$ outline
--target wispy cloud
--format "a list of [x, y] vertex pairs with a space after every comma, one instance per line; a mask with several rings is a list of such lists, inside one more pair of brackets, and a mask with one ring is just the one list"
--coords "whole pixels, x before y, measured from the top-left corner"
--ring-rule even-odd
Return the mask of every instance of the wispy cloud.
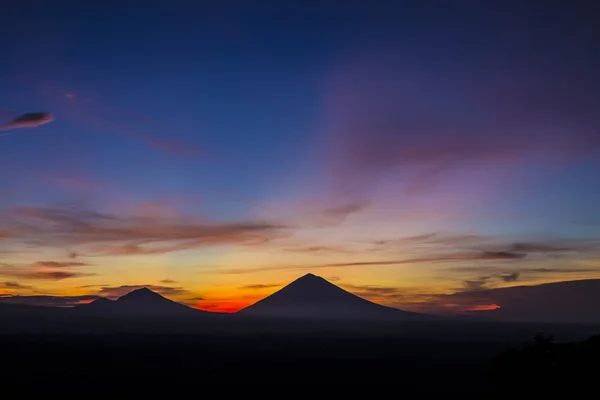
[[[456, 172], [494, 171], [505, 174], [507, 166], [540, 154], [538, 161], [555, 165], [591, 155], [600, 150], [599, 124], [596, 111], [598, 104], [593, 89], [596, 84], [585, 80], [582, 74], [570, 85], [557, 84], [553, 74], [529, 73], [535, 69], [533, 60], [497, 68], [453, 68], [445, 62], [444, 72], [436, 69], [435, 62], [425, 69], [418, 63], [391, 51], [350, 57], [339, 64], [339, 71], [334, 68], [326, 90], [325, 129], [328, 136], [325, 158], [335, 185], [341, 191], [365, 191], [392, 174], [408, 193], [419, 193], [445, 181], [451, 182]], [[536, 66], [548, 71], [546, 64]]]
[[320, 215], [320, 219], [319, 223], [322, 225], [336, 225], [342, 223], [345, 219], [354, 214], [361, 212], [367, 208], [371, 205], [371, 201], [350, 201], [343, 204], [325, 208], [321, 211]]
[[505, 267], [497, 266], [466, 266], [464, 267], [445, 267], [439, 271], [466, 273], [476, 273], [487, 274], [513, 276], [507, 281], [509, 281], [513, 278], [518, 278], [516, 280], [523, 275], [527, 273], [539, 274], [548, 273], [571, 273], [600, 272], [600, 269], [591, 267], [587, 268], [573, 267], [522, 267], [518, 268], [518, 271], [514, 271], [509, 270]]
[[245, 285], [240, 287], [240, 289], [251, 290], [258, 290], [274, 288], [281, 287], [284, 285], [282, 284], [252, 284], [248, 285]]
[[53, 121], [55, 117], [51, 114], [46, 112], [39, 112], [35, 113], [29, 113], [23, 114], [4, 124], [0, 125], [0, 130], [9, 130], [21, 128], [33, 128]]
[[454, 253], [448, 253], [435, 256], [405, 259], [391, 260], [358, 261], [300, 266], [283, 266], [265, 267], [242, 269], [234, 269], [220, 270], [219, 273], [224, 274], [244, 274], [265, 271], [290, 270], [315, 270], [325, 268], [338, 268], [363, 266], [400, 265], [407, 264], [430, 263], [446, 263], [470, 261], [502, 261], [519, 260], [525, 258], [526, 254], [519, 253], [483, 251], [472, 251], [474, 252]]
[[205, 153], [199, 149], [193, 146], [188, 145], [175, 141], [159, 140], [147, 138], [146, 139], [147, 142], [151, 147], [162, 150], [173, 155], [188, 157], [197, 157], [205, 155]]
[[375, 285], [367, 285], [347, 284], [341, 283], [340, 286], [346, 290], [356, 295], [371, 301], [390, 306], [400, 308], [413, 309], [416, 305], [434, 303], [438, 305], [437, 300], [440, 294], [436, 294], [424, 293], [424, 288], [387, 286]]
[[[160, 123], [148, 115], [141, 115], [130, 110], [119, 110], [102, 103], [97, 99], [84, 96], [74, 91], [49, 90], [49, 95], [67, 118], [85, 127], [95, 130], [101, 130], [105, 133], [119, 135], [141, 141], [151, 148], [158, 149], [170, 155], [188, 157], [203, 156], [207, 153], [199, 149], [193, 143], [184, 143], [174, 138], [169, 132], [171, 128], [168, 124]], [[149, 133], [158, 129], [162, 129], [161, 135], [169, 135], [170, 139], [164, 139], [164, 136]]]
[[82, 262], [67, 262], [47, 261], [39, 261], [34, 264], [39, 267], [56, 268], [63, 268], [80, 267], [89, 266], [90, 264]]
[[514, 251], [530, 253], [546, 253], [567, 252], [581, 250], [581, 247], [577, 247], [570, 245], [562, 246], [558, 244], [548, 243], [513, 243], [510, 247], [510, 251]]
[[487, 285], [489, 281], [492, 277], [490, 276], [483, 276], [485, 277], [480, 277], [476, 279], [465, 280], [463, 283], [465, 291], [474, 291], [484, 289]]
[[453, 275], [456, 277], [467, 275], [473, 275], [476, 277], [469, 277], [462, 282], [462, 287], [456, 288], [457, 293], [468, 291], [477, 291], [501, 287], [517, 282], [524, 281], [539, 281], [540, 277], [550, 278], [563, 277], [570, 275], [592, 274], [600, 272], [597, 268], [579, 268], [575, 267], [553, 268], [540, 268], [519, 266], [510, 268], [499, 266], [474, 266], [470, 267], [451, 267], [438, 270], [449, 277]]
[[96, 274], [90, 273], [63, 271], [57, 271], [34, 268], [27, 266], [14, 266], [5, 264], [0, 267], [0, 276], [4, 276], [21, 279], [32, 280], [41, 280], [58, 281], [73, 278], [89, 276], [93, 276]]
[[505, 282], [517, 282], [520, 276], [520, 272], [516, 271], [518, 272], [514, 272], [506, 274], [501, 275], [501, 279]]
[[50, 207], [22, 207], [15, 209], [10, 216], [11, 222], [3, 222], [8, 225], [12, 224], [13, 230], [8, 226], [2, 228], [11, 233], [13, 240], [40, 246], [47, 246], [76, 248], [77, 253], [89, 256], [107, 255], [158, 254], [217, 245], [255, 245], [265, 243], [281, 234], [286, 227], [270, 223], [255, 222], [221, 223], [182, 217], [119, 215], [108, 214], [71, 204], [64, 204]]
[[323, 246], [299, 246], [297, 247], [288, 247], [283, 250], [288, 251], [286, 252], [301, 253], [317, 254], [321, 253], [347, 253], [351, 251], [337, 247]]
[[6, 289], [27, 290], [34, 290], [34, 287], [29, 285], [24, 285], [17, 282], [9, 281], [5, 282], [0, 283], [0, 287], [6, 288]]
[[428, 257], [415, 258], [400, 260], [392, 260], [370, 261], [358, 262], [338, 263], [323, 265], [320, 267], [344, 267], [357, 266], [380, 265], [396, 265], [403, 264], [426, 263], [446, 262], [469, 261], [502, 260], [514, 260], [523, 258], [527, 255], [520, 253], [484, 251], [480, 252], [451, 253]]
[[0, 303], [19, 304], [50, 307], [71, 307], [82, 304], [88, 303], [98, 298], [99, 296], [93, 295], [65, 296], [34, 295], [36, 296], [16, 296], [0, 297]]

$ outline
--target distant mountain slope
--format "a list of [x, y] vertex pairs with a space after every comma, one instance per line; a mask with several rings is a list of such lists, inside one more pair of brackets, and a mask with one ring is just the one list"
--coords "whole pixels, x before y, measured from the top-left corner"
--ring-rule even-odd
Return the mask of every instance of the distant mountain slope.
[[52, 317], [67, 315], [69, 310], [65, 308], [37, 306], [33, 305], [19, 304], [13, 304], [0, 302], [0, 318], [9, 318]]
[[239, 314], [249, 316], [288, 318], [333, 319], [394, 320], [414, 320], [431, 319], [436, 318], [425, 314], [414, 313], [380, 305], [369, 301], [350, 293], [320, 277], [311, 274], [307, 274], [267, 297], [250, 306], [238, 311]]
[[600, 279], [567, 281], [530, 286], [522, 286], [492, 289], [467, 293], [470, 298], [496, 304], [501, 307], [496, 310], [471, 312], [470, 314], [483, 318], [501, 321], [585, 323], [600, 323]]

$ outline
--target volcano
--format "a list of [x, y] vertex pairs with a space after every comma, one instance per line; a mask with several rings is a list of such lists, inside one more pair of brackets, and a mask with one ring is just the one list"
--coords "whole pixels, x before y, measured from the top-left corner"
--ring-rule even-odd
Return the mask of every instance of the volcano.
[[273, 294], [239, 311], [240, 315], [276, 318], [331, 319], [391, 320], [424, 320], [436, 318], [434, 316], [406, 311], [377, 304], [355, 295], [333, 284], [321, 277], [309, 273], [299, 278]]

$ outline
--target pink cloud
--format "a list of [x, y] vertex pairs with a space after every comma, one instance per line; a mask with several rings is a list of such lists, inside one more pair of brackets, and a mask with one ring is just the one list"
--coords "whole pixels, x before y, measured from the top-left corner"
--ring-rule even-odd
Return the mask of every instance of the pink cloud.
[[403, 178], [404, 188], [409, 191], [420, 192], [439, 184], [455, 172], [506, 171], [507, 167], [536, 155], [553, 165], [586, 156], [600, 149], [599, 122], [593, 111], [598, 104], [584, 81], [565, 86], [548, 77], [506, 72], [491, 67], [471, 70], [443, 69], [433, 66], [426, 68], [395, 59], [386, 54], [363, 54], [358, 58], [350, 58], [333, 70], [325, 88], [324, 119], [324, 165], [337, 190], [344, 192], [369, 189], [380, 180]]
[[119, 110], [102, 103], [96, 99], [84, 96], [74, 91], [65, 91], [47, 87], [45, 93], [56, 108], [69, 119], [81, 125], [104, 133], [117, 135], [141, 141], [153, 148], [158, 149], [172, 155], [186, 157], [197, 157], [205, 154], [193, 144], [180, 142], [175, 139], [163, 139], [147, 132], [160, 125], [152, 118], [146, 115], [141, 115], [130, 110]]
[[46, 112], [37, 112], [35, 113], [29, 113], [23, 114], [0, 126], [0, 130], [8, 130], [22, 128], [34, 128], [48, 123], [53, 121], [55, 117], [51, 114]]
[[54, 187], [77, 192], [88, 192], [94, 189], [106, 191], [115, 191], [113, 185], [98, 180], [86, 173], [84, 168], [77, 168], [52, 170], [44, 170], [32, 169], [28, 166], [16, 164], [10, 164], [4, 163], [3, 167], [15, 173], [27, 176], [26, 180], [29, 181], [35, 180], [37, 184], [48, 185]]
[[157, 140], [153, 139], [148, 139], [149, 145], [155, 148], [163, 150], [169, 153], [174, 155], [187, 156], [195, 157], [204, 155], [204, 153], [198, 149], [192, 146], [187, 145], [174, 141]]
[[63, 205], [54, 207], [19, 207], [10, 216], [11, 221], [4, 221], [4, 224], [13, 226], [13, 231], [7, 225], [6, 230], [12, 234], [14, 240], [26, 243], [33, 240], [38, 246], [63, 247], [78, 246], [77, 251], [89, 256], [104, 255], [158, 254], [217, 245], [259, 245], [280, 236], [284, 226], [268, 223], [254, 222], [220, 223], [181, 216], [114, 214], [108, 214], [72, 205]]

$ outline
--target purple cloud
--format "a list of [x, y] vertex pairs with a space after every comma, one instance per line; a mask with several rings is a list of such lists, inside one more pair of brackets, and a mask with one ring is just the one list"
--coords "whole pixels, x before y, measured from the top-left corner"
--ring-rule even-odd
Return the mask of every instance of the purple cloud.
[[9, 130], [21, 128], [33, 128], [53, 121], [55, 117], [51, 114], [46, 112], [39, 112], [35, 113], [27, 113], [23, 114], [0, 126], [0, 130]]

